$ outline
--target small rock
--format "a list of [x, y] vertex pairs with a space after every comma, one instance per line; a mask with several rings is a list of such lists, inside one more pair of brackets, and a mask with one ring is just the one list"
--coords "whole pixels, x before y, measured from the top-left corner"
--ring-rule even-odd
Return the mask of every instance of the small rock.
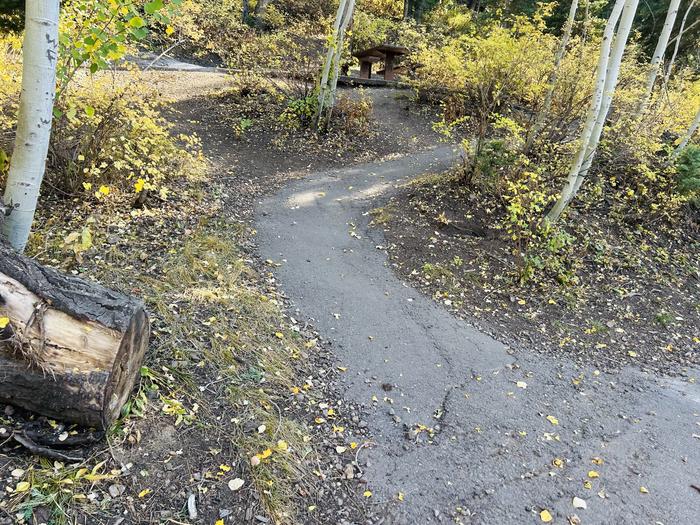
[[352, 464], [348, 463], [345, 467], [343, 474], [344, 479], [353, 479], [355, 476], [354, 468]]
[[122, 495], [125, 492], [126, 488], [124, 485], [117, 484], [113, 484], [109, 486], [108, 491], [110, 495], [113, 499], [115, 499]]
[[196, 505], [196, 497], [194, 494], [190, 494], [187, 501], [187, 505], [189, 517], [192, 520], [196, 520], [198, 516]]

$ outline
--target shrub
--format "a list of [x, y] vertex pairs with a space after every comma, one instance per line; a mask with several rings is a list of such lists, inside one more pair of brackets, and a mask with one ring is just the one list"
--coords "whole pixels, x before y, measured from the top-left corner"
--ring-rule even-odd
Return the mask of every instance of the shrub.
[[700, 191], [700, 146], [694, 145], [689, 145], [683, 150], [678, 159], [676, 167], [677, 171], [677, 181], [679, 191], [684, 194], [689, 194], [696, 198]]
[[332, 127], [339, 130], [346, 135], [360, 137], [370, 135], [371, 131], [373, 108], [373, 103], [371, 98], [363, 91], [361, 91], [359, 97], [355, 98], [344, 94], [340, 95], [333, 110], [333, 116]]
[[46, 182], [48, 186], [61, 194], [73, 195], [80, 191], [101, 199], [115, 189], [125, 193], [138, 194], [143, 198], [149, 190], [158, 192], [164, 199], [167, 195], [167, 183], [180, 175], [202, 173], [197, 137], [174, 137], [169, 133], [168, 126], [159, 114], [154, 94], [136, 79], [119, 88], [112, 85], [107, 77], [90, 80], [87, 85], [74, 88], [68, 94], [59, 116], [55, 120], [50, 149]]

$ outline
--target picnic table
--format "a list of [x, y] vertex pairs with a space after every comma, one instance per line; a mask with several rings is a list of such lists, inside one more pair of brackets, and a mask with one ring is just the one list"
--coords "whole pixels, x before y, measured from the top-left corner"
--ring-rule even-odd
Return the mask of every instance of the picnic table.
[[385, 66], [383, 72], [384, 80], [390, 81], [395, 79], [396, 69], [394, 65], [396, 57], [402, 56], [407, 54], [409, 51], [406, 47], [383, 44], [353, 54], [360, 62], [360, 79], [371, 79], [372, 75], [372, 68], [373, 64], [383, 61]]

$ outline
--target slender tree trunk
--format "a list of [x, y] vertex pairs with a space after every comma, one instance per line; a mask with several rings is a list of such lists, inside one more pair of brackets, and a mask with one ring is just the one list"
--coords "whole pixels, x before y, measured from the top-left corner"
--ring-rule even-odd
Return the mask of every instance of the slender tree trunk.
[[646, 110], [650, 100], [663, 58], [665, 54], [680, 6], [681, 0], [671, 0], [665, 21], [652, 58], [647, 78], [645, 92], [641, 100], [637, 110], [637, 116], [641, 116]]
[[44, 175], [51, 130], [56, 80], [56, 69], [58, 41], [59, 0], [28, 0], [26, 4], [25, 31], [23, 46], [23, 74], [15, 144], [4, 197], [5, 204], [12, 207], [11, 213], [2, 224], [2, 231], [9, 242], [17, 251], [23, 251], [27, 243], [37, 204], [40, 188]]
[[604, 30], [592, 99], [582, 133], [580, 145], [569, 172], [567, 181], [556, 204], [548, 214], [547, 219], [551, 221], [556, 221], [574, 196], [580, 170], [585, 160], [586, 153], [602, 104], [608, 66], [610, 59], [610, 52], [615, 32], [615, 28], [625, 5], [625, 0], [617, 0]]
[[249, 17], [250, 11], [250, 5], [249, 0], [243, 0], [242, 11], [242, 21], [243, 23], [247, 23]]
[[671, 157], [674, 161], [687, 146], [693, 136], [700, 126], [700, 108], [689, 128], [674, 151]]
[[545, 124], [551, 108], [560, 66], [566, 51], [567, 46], [570, 39], [578, 5], [578, 0], [573, 0], [570, 9], [564, 28], [560, 44], [556, 54], [553, 69], [549, 76], [548, 81], [549, 86], [542, 109], [539, 112], [527, 138], [526, 144], [524, 150], [525, 152], [529, 151], [535, 140], [542, 130]]
[[349, 0], [340, 0], [333, 28], [333, 32], [329, 43], [324, 64], [321, 75], [318, 98], [317, 111], [315, 122], [316, 127], [319, 128], [329, 97], [329, 93], [330, 89], [329, 80], [330, 75], [336, 48], [339, 38], [340, 29], [346, 9]]
[[403, 11], [403, 18], [404, 20], [408, 20], [410, 16], [410, 12], [411, 0], [404, 0]]
[[338, 42], [336, 47], [333, 65], [333, 75], [331, 79], [328, 106], [328, 118], [329, 118], [335, 104], [340, 67], [342, 56], [344, 49], [344, 42], [345, 34], [353, 18], [355, 5], [355, 0], [347, 0], [346, 9], [344, 15], [343, 20], [339, 29]]
[[667, 90], [667, 87], [678, 52], [688, 17], [696, 2], [692, 0], [687, 9], [682, 20], [675, 42], [674, 50], [672, 56], [667, 64], [662, 86], [663, 91]]
[[593, 161], [612, 102], [618, 79], [622, 60], [638, 5], [639, 0], [628, 1], [623, 13], [613, 47], [604, 89], [604, 95], [599, 114], [594, 127], [585, 159], [575, 185], [574, 193], [578, 192], [589, 171]]

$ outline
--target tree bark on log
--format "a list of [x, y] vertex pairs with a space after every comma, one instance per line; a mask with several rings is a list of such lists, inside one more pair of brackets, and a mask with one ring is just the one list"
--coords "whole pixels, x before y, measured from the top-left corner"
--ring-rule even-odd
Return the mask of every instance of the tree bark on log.
[[134, 385], [149, 341], [150, 327], [147, 314], [141, 301], [79, 278], [65, 275], [17, 253], [8, 245], [0, 241], [0, 364], [0, 401], [44, 415], [105, 430], [117, 418]]

